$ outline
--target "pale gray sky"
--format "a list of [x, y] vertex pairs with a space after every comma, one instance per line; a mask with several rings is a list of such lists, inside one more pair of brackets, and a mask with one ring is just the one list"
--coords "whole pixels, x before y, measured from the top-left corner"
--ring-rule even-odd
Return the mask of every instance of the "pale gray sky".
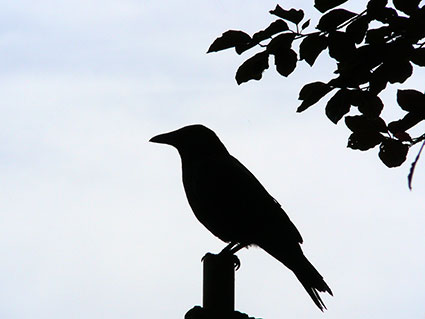
[[[335, 127], [324, 115], [323, 101], [302, 114], [296, 114], [298, 92], [304, 83], [328, 79], [335, 66], [323, 54], [313, 69], [303, 63], [289, 79], [281, 78], [273, 69], [273, 62], [261, 81], [237, 86], [234, 77], [237, 67], [250, 53], [238, 56], [231, 51], [206, 55], [209, 44], [227, 29], [241, 29], [252, 33], [268, 25], [274, 19], [267, 12], [277, 4], [273, 1], [166, 1], [16, 1], [0, 2], [0, 100], [0, 256], [0, 319], [182, 318], [189, 309], [201, 303], [202, 271], [201, 258], [207, 251], [218, 252], [224, 245], [197, 222], [186, 201], [181, 182], [180, 160], [175, 149], [146, 142], [154, 135], [194, 123], [203, 123], [216, 131], [230, 151], [248, 167], [285, 209], [304, 236], [303, 250], [334, 291], [334, 297], [323, 296], [329, 311], [321, 314], [290, 271], [257, 248], [239, 252], [242, 265], [236, 276], [236, 308], [253, 316], [267, 318], [388, 318], [425, 318], [425, 211], [424, 207], [425, 175], [424, 158], [417, 166], [413, 192], [408, 191], [406, 177], [417, 147], [402, 168], [388, 169], [377, 159], [377, 149], [364, 153], [346, 149], [349, 132], [342, 122]], [[395, 103], [396, 88], [423, 87], [424, 72], [416, 72], [414, 77], [402, 85], [394, 85], [383, 97], [388, 106]], [[318, 16], [310, 0], [281, 2], [284, 7], [303, 7], [316, 25]], [[396, 119], [402, 112], [385, 111], [386, 120]], [[360, 8], [365, 1], [355, 3]]]

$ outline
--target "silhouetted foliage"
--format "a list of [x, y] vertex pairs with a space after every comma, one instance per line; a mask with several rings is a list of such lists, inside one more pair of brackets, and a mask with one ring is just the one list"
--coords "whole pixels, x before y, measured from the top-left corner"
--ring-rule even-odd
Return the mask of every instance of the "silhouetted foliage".
[[[298, 60], [303, 60], [313, 67], [318, 56], [327, 49], [330, 57], [336, 61], [335, 77], [327, 82], [316, 81], [305, 85], [300, 91], [299, 98], [302, 102], [296, 112], [303, 112], [330, 92], [335, 91], [326, 104], [325, 114], [336, 125], [344, 116], [346, 125], [352, 132], [348, 141], [349, 148], [365, 151], [379, 146], [379, 158], [388, 167], [399, 167], [406, 159], [407, 153], [412, 146], [423, 141], [421, 151], [425, 142], [425, 134], [415, 138], [410, 137], [407, 131], [425, 119], [425, 94], [415, 89], [397, 90], [397, 102], [401, 109], [408, 112], [403, 118], [387, 123], [380, 117], [384, 105], [379, 95], [389, 84], [403, 83], [412, 75], [414, 67], [425, 67], [425, 5], [420, 6], [421, 0], [392, 0], [392, 7], [387, 0], [369, 0], [364, 11], [358, 14], [342, 8], [335, 8], [348, 0], [314, 0], [314, 5], [322, 14], [314, 32], [305, 33], [310, 23], [310, 19], [304, 20], [304, 10], [291, 8], [287, 10], [278, 5], [269, 13], [280, 18], [272, 23], [265, 29], [256, 33], [252, 37], [241, 31], [227, 31], [210, 46], [208, 53], [234, 47], [238, 54], [259, 46], [263, 50], [244, 62], [237, 71], [236, 80], [238, 84], [252, 80], [260, 80], [264, 71], [268, 68], [270, 55], [274, 56], [274, 62], [277, 72], [287, 78], [296, 68]], [[409, 172], [408, 181], [410, 188], [414, 170], [420, 154], [419, 152]], [[346, 114], [355, 108], [361, 115], [351, 116]], [[293, 49], [293, 44], [296, 40], [300, 41], [298, 53]]]

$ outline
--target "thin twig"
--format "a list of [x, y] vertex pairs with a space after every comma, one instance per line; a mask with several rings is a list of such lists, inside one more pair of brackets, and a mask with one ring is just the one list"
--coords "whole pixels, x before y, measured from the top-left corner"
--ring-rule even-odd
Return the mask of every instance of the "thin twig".
[[[420, 156], [425, 144], [425, 141], [424, 141], [414, 161], [411, 166], [408, 176], [408, 186], [411, 191], [412, 189], [412, 180], [416, 165], [420, 157]], [[423, 136], [425, 140], [425, 133]]]
[[425, 134], [422, 135], [416, 138], [413, 138], [411, 143], [410, 146], [412, 146], [424, 140], [425, 140]]

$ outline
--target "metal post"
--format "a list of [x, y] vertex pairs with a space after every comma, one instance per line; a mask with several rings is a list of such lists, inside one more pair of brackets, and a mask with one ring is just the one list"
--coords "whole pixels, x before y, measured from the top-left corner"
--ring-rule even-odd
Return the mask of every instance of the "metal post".
[[221, 254], [216, 255], [209, 253], [203, 258], [203, 307], [208, 313], [219, 315], [234, 313], [234, 304], [235, 278], [234, 257], [230, 254]]

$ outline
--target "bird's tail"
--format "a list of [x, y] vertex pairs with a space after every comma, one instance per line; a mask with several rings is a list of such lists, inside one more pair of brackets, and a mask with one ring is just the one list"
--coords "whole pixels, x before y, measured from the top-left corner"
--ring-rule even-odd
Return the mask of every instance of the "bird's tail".
[[319, 273], [303, 254], [302, 256], [302, 260], [296, 264], [298, 265], [293, 268], [289, 267], [294, 273], [303, 286], [314, 302], [320, 310], [327, 309], [325, 305], [320, 297], [318, 292], [328, 292], [331, 296], [333, 294], [330, 288], [326, 283], [323, 278]]
[[274, 257], [277, 259], [290, 269], [291, 269], [303, 286], [313, 301], [321, 311], [327, 309], [319, 295], [319, 292], [327, 292], [331, 295], [333, 295], [331, 290], [319, 273], [303, 254], [299, 246], [297, 248], [295, 252], [289, 256], [284, 256], [280, 250], [276, 250], [274, 246], [268, 245], [261, 245], [261, 247]]

